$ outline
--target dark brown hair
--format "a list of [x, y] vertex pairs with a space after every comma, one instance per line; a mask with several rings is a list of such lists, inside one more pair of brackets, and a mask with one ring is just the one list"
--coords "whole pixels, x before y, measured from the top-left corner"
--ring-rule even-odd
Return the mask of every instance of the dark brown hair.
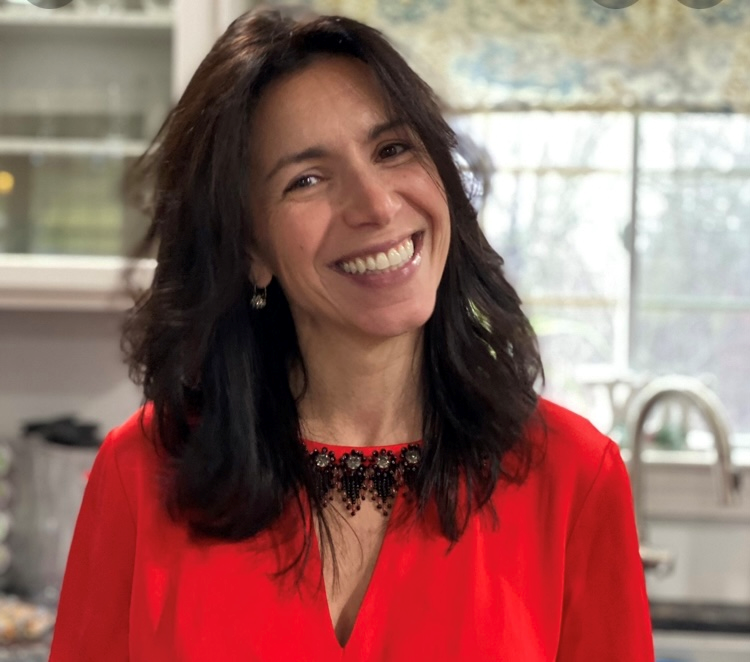
[[[303, 364], [288, 303], [276, 279], [269, 285], [268, 306], [259, 312], [251, 308], [250, 259], [246, 249], [251, 241], [249, 131], [251, 115], [268, 83], [300, 69], [322, 54], [356, 58], [369, 66], [381, 86], [387, 106], [419, 136], [443, 183], [450, 211], [451, 243], [433, 314], [424, 327], [422, 381], [424, 454], [416, 483], [420, 513], [432, 502], [437, 506], [442, 533], [452, 543], [463, 533], [471, 510], [487, 503], [498, 481], [523, 481], [531, 454], [523, 431], [537, 404], [533, 386], [542, 371], [535, 337], [515, 292], [503, 275], [502, 260], [484, 237], [455, 160], [456, 136], [444, 119], [434, 93], [377, 30], [345, 17], [323, 17], [295, 20], [274, 10], [245, 14], [234, 21], [205, 58], [149, 149], [131, 174], [130, 188], [148, 194], [151, 225], [141, 251], [158, 249], [154, 283], [132, 310], [124, 328], [123, 344], [134, 380], [143, 385], [144, 400], [153, 401], [159, 444], [173, 467], [167, 498], [171, 514], [186, 521], [194, 534], [224, 540], [244, 540], [272, 526], [292, 499], [298, 502], [309, 548], [311, 532], [301, 496], [305, 491], [320, 522], [322, 512], [301, 444], [297, 404], [288, 384], [290, 362]], [[466, 480], [466, 494], [460, 495], [460, 475]]]

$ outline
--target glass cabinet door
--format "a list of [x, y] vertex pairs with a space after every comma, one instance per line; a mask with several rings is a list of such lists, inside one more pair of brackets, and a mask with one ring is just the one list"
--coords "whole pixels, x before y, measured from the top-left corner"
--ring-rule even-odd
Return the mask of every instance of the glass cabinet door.
[[170, 0], [77, 0], [59, 9], [41, 9], [24, 0], [0, 0], [0, 166], [0, 253], [99, 256], [126, 256], [145, 229], [145, 220], [124, 205], [122, 177], [129, 164], [144, 151], [169, 110], [172, 69], [173, 8]]

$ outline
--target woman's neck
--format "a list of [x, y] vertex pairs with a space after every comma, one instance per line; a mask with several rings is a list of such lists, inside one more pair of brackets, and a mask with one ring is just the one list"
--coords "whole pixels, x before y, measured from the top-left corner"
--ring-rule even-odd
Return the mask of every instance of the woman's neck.
[[[310, 335], [300, 339], [300, 347], [307, 371], [308, 385], [299, 404], [300, 417], [303, 435], [308, 439], [356, 447], [393, 444], [416, 440], [422, 438], [422, 415], [420, 385], [422, 353], [422, 333], [418, 332], [394, 338], [374, 340], [358, 339], [342, 335]], [[302, 392], [302, 378], [299, 370], [292, 375], [293, 394]]]

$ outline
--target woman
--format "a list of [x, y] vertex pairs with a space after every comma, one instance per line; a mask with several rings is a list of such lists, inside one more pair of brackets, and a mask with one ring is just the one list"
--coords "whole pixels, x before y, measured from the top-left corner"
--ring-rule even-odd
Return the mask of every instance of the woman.
[[56, 660], [646, 660], [653, 657], [648, 612], [626, 472], [616, 447], [584, 420], [536, 397], [533, 386], [541, 371], [534, 335], [468, 200], [452, 152], [455, 139], [432, 93], [377, 31], [349, 19], [329, 17], [297, 21], [264, 11], [237, 18], [205, 58], [141, 166], [140, 177], [153, 183], [152, 225], [147, 241], [158, 240], [158, 265], [151, 289], [131, 313], [124, 335], [132, 369], [144, 387], [146, 406], [105, 440], [90, 477], [66, 571], [52, 653]]

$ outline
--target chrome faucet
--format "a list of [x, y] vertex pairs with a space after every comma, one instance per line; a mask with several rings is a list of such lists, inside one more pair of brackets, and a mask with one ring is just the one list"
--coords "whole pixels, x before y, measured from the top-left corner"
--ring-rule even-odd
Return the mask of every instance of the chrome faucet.
[[646, 537], [643, 481], [642, 444], [642, 434], [646, 420], [658, 402], [668, 398], [677, 398], [686, 400], [700, 412], [711, 430], [713, 436], [717, 457], [715, 466], [718, 495], [720, 503], [727, 505], [731, 504], [737, 487], [737, 478], [732, 469], [728, 427], [725, 420], [723, 407], [715, 393], [697, 378], [676, 375], [655, 378], [636, 393], [627, 410], [625, 422], [626, 440], [631, 442], [631, 460], [629, 465], [635, 512], [640, 541], [644, 543]]

